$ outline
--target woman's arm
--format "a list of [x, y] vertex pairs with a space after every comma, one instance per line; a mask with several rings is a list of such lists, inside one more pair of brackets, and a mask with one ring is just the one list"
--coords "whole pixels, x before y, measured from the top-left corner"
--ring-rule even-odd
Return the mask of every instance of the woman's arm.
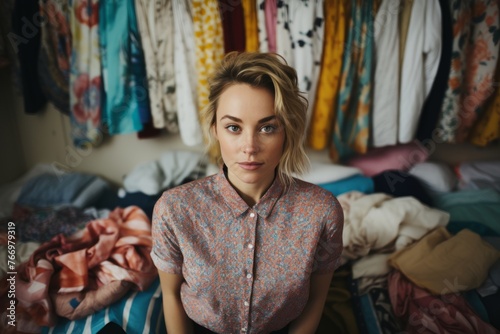
[[161, 284], [162, 292], [163, 304], [165, 321], [168, 333], [190, 334], [193, 333], [192, 322], [188, 317], [181, 302], [180, 293], [180, 288], [183, 281], [182, 275], [172, 274], [166, 273], [158, 270]]
[[325, 274], [312, 274], [310, 284], [310, 293], [308, 301], [301, 315], [291, 322], [289, 333], [306, 334], [314, 334], [320, 321], [333, 273], [329, 273]]

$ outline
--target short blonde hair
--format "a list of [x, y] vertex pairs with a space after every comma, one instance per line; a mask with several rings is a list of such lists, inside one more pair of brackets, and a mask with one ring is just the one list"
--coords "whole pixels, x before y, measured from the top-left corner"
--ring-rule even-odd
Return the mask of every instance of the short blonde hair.
[[231, 85], [242, 83], [268, 90], [274, 97], [274, 111], [285, 132], [285, 139], [282, 156], [277, 169], [280, 180], [287, 186], [293, 182], [293, 174], [299, 175], [305, 172], [309, 166], [309, 161], [305, 152], [304, 145], [306, 130], [307, 99], [299, 92], [297, 76], [295, 69], [288, 65], [283, 57], [277, 54], [271, 53], [245, 52], [241, 53], [231, 52], [221, 61], [209, 80], [209, 103], [201, 112], [201, 124], [207, 143], [207, 147], [213, 161], [217, 163], [221, 163], [220, 147], [212, 130], [216, 125], [216, 113], [220, 96]]

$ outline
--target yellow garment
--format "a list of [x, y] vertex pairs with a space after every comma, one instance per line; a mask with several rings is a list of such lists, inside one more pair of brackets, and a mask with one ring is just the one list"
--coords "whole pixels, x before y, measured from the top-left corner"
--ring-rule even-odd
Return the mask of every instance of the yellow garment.
[[[477, 121], [471, 132], [470, 139], [471, 143], [480, 146], [485, 146], [496, 139], [500, 138], [500, 91], [499, 87], [496, 87], [496, 91], [487, 107]], [[496, 67], [495, 81], [497, 84], [500, 80], [500, 62]]]
[[318, 150], [326, 149], [331, 133], [336, 110], [336, 103], [340, 78], [345, 39], [346, 23], [346, 13], [344, 3], [346, 1], [326, 0], [324, 3], [325, 20], [323, 56], [321, 70], [316, 93], [309, 131], [308, 142], [311, 148]]
[[[223, 59], [224, 53], [224, 41], [222, 24], [217, 0], [193, 0], [192, 3], [196, 61], [197, 80], [198, 109], [200, 113], [208, 104], [208, 98], [209, 92], [208, 79], [213, 72], [217, 64]], [[209, 153], [213, 160], [217, 159], [220, 154], [217, 150]], [[201, 124], [205, 121], [200, 117]]]
[[257, 7], [256, 0], [242, 0], [242, 3], [244, 15], [246, 46], [245, 51], [249, 52], [259, 51], [258, 31], [257, 12]]
[[435, 294], [443, 294], [456, 293], [477, 288], [482, 285], [487, 277], [489, 268], [500, 258], [500, 253], [485, 241], [477, 234], [465, 229], [453, 236], [443, 227], [439, 227], [411, 246], [392, 255], [389, 259], [389, 264], [400, 271], [415, 284], [426, 289]]
[[217, 0], [193, 0], [192, 5], [195, 42], [195, 49], [198, 86], [197, 85], [198, 105], [200, 111], [208, 104], [208, 97], [209, 91], [208, 82], [208, 78], [212, 73], [217, 63], [221, 61], [224, 55], [224, 46], [222, 24]]
[[[405, 48], [408, 29], [414, 0], [402, 0], [401, 4], [402, 8], [399, 19], [400, 41], [399, 59], [400, 59], [399, 63], [401, 68], [404, 57]], [[399, 73], [401, 73], [401, 69], [400, 71]]]

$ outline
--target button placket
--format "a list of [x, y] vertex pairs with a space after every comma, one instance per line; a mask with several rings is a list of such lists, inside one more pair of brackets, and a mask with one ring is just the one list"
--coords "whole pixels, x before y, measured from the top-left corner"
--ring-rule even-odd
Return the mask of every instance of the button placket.
[[254, 277], [253, 273], [254, 269], [253, 267], [254, 263], [255, 253], [255, 241], [258, 218], [255, 212], [254, 213], [251, 209], [247, 217], [248, 224], [244, 225], [248, 230], [245, 234], [246, 238], [243, 245], [243, 258], [245, 262], [245, 270], [246, 270], [244, 274], [247, 284], [245, 284], [247, 287], [243, 299], [242, 311], [245, 315], [241, 324], [241, 333], [246, 333], [248, 330], [250, 315], [250, 302], [252, 294]]

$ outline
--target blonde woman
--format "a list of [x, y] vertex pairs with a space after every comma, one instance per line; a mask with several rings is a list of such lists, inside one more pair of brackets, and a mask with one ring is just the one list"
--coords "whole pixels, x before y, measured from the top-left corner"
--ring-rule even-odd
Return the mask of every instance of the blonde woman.
[[305, 131], [307, 103], [298, 90], [296, 72], [278, 55], [266, 53], [230, 53], [223, 60], [210, 80], [209, 106], [203, 111], [203, 125], [211, 152], [215, 146], [220, 153], [220, 173], [166, 191], [156, 205], [153, 220], [153, 249], [151, 255], [159, 271], [163, 296], [164, 312], [168, 333], [314, 333], [320, 320], [330, 282], [334, 271], [339, 265], [342, 243], [343, 216], [341, 207], [332, 194], [315, 185], [304, 182], [293, 177], [305, 171], [309, 164], [303, 146]]

